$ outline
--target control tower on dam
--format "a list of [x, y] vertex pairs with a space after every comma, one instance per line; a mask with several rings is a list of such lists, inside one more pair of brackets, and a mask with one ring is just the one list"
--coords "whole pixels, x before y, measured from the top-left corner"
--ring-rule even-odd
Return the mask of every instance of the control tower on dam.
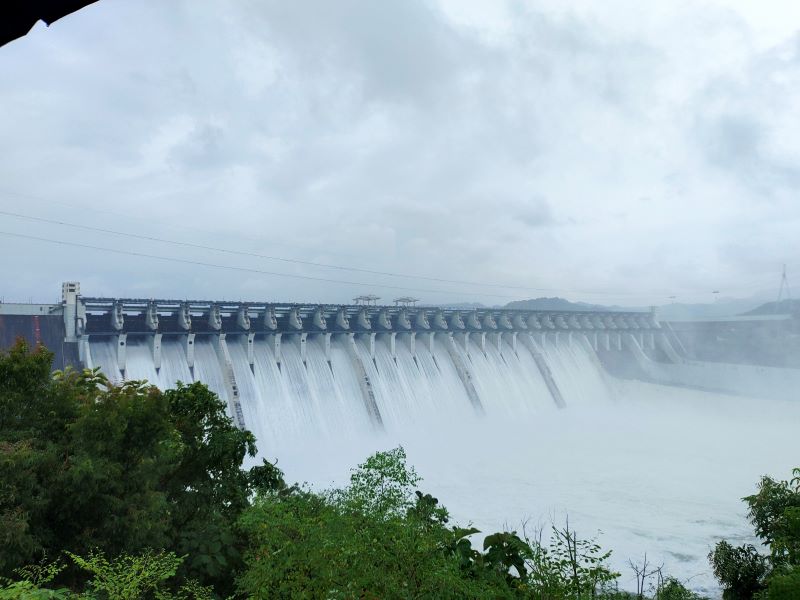
[[276, 428], [267, 435], [290, 432], [312, 421], [322, 428], [347, 430], [353, 423], [388, 429], [400, 422], [438, 412], [516, 413], [591, 404], [612, 395], [614, 376], [763, 397], [788, 397], [800, 382], [800, 370], [753, 365], [703, 362], [690, 357], [670, 324], [660, 322], [655, 312], [611, 311], [539, 311], [496, 308], [461, 309], [426, 306], [347, 305], [91, 297], [82, 295], [77, 282], [63, 283], [61, 305], [0, 305], [0, 331], [4, 348], [12, 343], [14, 334], [48, 345], [60, 358], [55, 366], [98, 367], [113, 381], [145, 379], [162, 388], [174, 387], [178, 381], [205, 383], [225, 401], [237, 425], [251, 429]]

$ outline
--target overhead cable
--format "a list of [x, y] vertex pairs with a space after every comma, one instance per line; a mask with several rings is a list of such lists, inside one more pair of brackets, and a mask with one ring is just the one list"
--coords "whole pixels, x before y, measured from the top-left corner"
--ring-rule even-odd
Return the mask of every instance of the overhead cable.
[[[214, 263], [152, 254], [93, 245], [4, 231], [0, 231], [1, 235], [55, 244], [107, 252], [125, 255], [206, 267], [298, 279], [359, 286], [431, 293], [453, 294], [453, 290], [431, 289], [392, 285], [370, 282], [351, 281], [287, 273], [283, 273], [247, 267]], [[477, 292], [472, 292], [468, 294], [510, 299], [520, 299], [519, 295], [515, 296]]]

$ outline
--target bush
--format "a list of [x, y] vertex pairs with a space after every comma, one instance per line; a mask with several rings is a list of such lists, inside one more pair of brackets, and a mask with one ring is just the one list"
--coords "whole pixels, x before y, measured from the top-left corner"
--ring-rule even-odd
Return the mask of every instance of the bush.
[[734, 547], [724, 540], [719, 542], [709, 556], [715, 577], [721, 582], [724, 588], [723, 600], [749, 600], [764, 587], [764, 581], [768, 571], [768, 560], [751, 545], [745, 545]]
[[157, 552], [147, 552], [136, 556], [124, 554], [109, 562], [102, 553], [92, 553], [86, 558], [67, 553], [69, 557], [76, 566], [90, 575], [84, 589], [78, 593], [66, 588], [52, 589], [43, 586], [50, 584], [65, 567], [59, 562], [17, 569], [21, 581], [11, 582], [0, 590], [0, 600], [78, 599], [87, 600], [135, 600], [153, 598], [160, 600], [210, 600], [213, 596], [211, 589], [201, 586], [193, 581], [186, 582], [173, 595], [168, 580], [173, 579], [183, 559], [173, 553]]
[[766, 589], [759, 597], [759, 600], [797, 600], [800, 596], [800, 571], [796, 570], [786, 572], [773, 574], [769, 579]]
[[445, 527], [446, 513], [431, 496], [413, 492], [419, 478], [405, 463], [405, 452], [400, 448], [372, 455], [353, 472], [349, 487], [321, 494], [299, 489], [287, 494], [276, 491], [260, 495], [242, 517], [240, 527], [248, 541], [249, 550], [245, 557], [247, 568], [238, 580], [240, 593], [253, 598], [454, 598], [513, 597], [502, 573], [472, 573], [467, 577], [456, 554], [448, 551], [458, 533]]
[[672, 577], [667, 577], [658, 591], [656, 596], [657, 600], [705, 600], [700, 595], [686, 588], [684, 584]]
[[762, 556], [751, 544], [735, 548], [725, 541], [719, 542], [709, 556], [715, 575], [725, 588], [723, 598], [733, 600], [800, 598], [798, 570], [800, 566], [800, 469], [794, 469], [791, 481], [777, 481], [769, 477], [763, 477], [759, 483], [757, 493], [743, 498], [748, 506], [748, 515], [756, 534], [770, 550], [769, 556]]

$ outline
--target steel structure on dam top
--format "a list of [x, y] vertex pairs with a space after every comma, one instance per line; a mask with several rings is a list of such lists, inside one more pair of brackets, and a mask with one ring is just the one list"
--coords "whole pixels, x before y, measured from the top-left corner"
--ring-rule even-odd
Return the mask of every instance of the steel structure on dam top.
[[[366, 338], [372, 353], [377, 335], [389, 335], [392, 351], [398, 334], [405, 334], [413, 347], [419, 335], [432, 347], [436, 335], [441, 334], [458, 341], [468, 350], [470, 338], [484, 349], [487, 338], [500, 348], [506, 343], [515, 351], [519, 333], [534, 334], [540, 344], [559, 342], [561, 336], [570, 341], [573, 333], [579, 333], [595, 348], [622, 350], [624, 333], [635, 335], [642, 346], [655, 347], [655, 334], [662, 331], [654, 312], [617, 311], [549, 311], [497, 308], [462, 309], [432, 306], [414, 306], [401, 302], [393, 306], [361, 303], [348, 305], [262, 302], [249, 302], [83, 297], [78, 282], [65, 282], [62, 287], [62, 304], [67, 342], [78, 342], [79, 355], [85, 363], [85, 347], [90, 338], [119, 336], [119, 349], [123, 350], [128, 336], [151, 338], [155, 362], [159, 363], [158, 348], [162, 337], [184, 336], [189, 350], [196, 336], [212, 336], [224, 343], [225, 338], [243, 339], [251, 349], [256, 336], [271, 336], [278, 357], [282, 338], [299, 340], [303, 356], [308, 335], [323, 337], [327, 352], [332, 335]], [[121, 371], [125, 359], [120, 355]]]
[[548, 311], [496, 308], [465, 309], [429, 306], [345, 305], [261, 302], [217, 302], [211, 301], [77, 297], [75, 335], [151, 334], [248, 334], [383, 333], [472, 332], [493, 333], [512, 332], [551, 333], [572, 331], [589, 332], [624, 330], [654, 330], [660, 327], [653, 312]]

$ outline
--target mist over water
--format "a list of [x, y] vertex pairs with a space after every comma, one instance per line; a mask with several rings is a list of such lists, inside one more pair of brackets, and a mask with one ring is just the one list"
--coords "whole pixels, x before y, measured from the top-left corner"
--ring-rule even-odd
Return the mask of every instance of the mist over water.
[[[319, 488], [346, 483], [351, 469], [373, 452], [403, 444], [410, 462], [424, 479], [421, 489], [438, 497], [450, 510], [454, 524], [472, 523], [486, 533], [506, 528], [520, 531], [525, 521], [530, 532], [543, 525], [547, 536], [551, 521], [561, 526], [566, 516], [582, 538], [598, 535], [602, 547], [613, 550], [612, 565], [623, 573], [622, 586], [634, 586], [626, 561], [644, 556], [695, 588], [716, 596], [718, 592], [705, 555], [722, 536], [733, 542], [753, 541], [741, 497], [753, 492], [762, 474], [785, 478], [797, 461], [800, 403], [754, 399], [609, 377], [587, 345], [576, 343], [545, 346], [543, 354], [568, 407], [558, 411], [529, 350], [522, 344], [476, 344], [447, 346], [447, 337], [437, 336], [432, 346], [417, 340], [416, 352], [398, 335], [393, 358], [388, 336], [377, 336], [374, 357], [364, 339], [357, 339], [355, 351], [369, 377], [386, 431], [378, 433], [369, 418], [346, 339], [333, 336], [328, 360], [320, 337], [308, 337], [305, 365], [296, 336], [287, 336], [280, 348], [280, 369], [272, 343], [257, 337], [252, 369], [244, 345], [232, 337], [227, 343], [247, 425], [258, 438], [259, 458], [277, 459], [287, 478]], [[168, 388], [177, 380], [193, 380], [182, 345], [164, 338], [161, 369], [156, 371], [146, 341], [128, 340], [126, 379], [146, 379]], [[194, 376], [226, 399], [227, 391], [213, 343], [197, 336]], [[91, 342], [91, 360], [113, 379], [121, 379], [113, 343], [99, 339]], [[449, 351], [466, 363], [485, 414], [474, 411]]]
[[634, 586], [627, 559], [641, 560], [644, 551], [654, 564], [664, 563], [665, 572], [689, 582], [696, 589], [719, 593], [705, 557], [718, 539], [754, 542], [741, 497], [752, 493], [762, 473], [785, 478], [798, 457], [797, 424], [800, 420], [800, 404], [750, 399], [629, 381], [618, 383], [614, 402], [597, 406], [581, 406], [517, 416], [477, 417], [465, 414], [446, 419], [416, 423], [382, 434], [302, 438], [272, 444], [263, 440], [259, 445], [278, 460], [289, 481], [305, 481], [317, 488], [346, 483], [350, 468], [363, 460], [369, 453], [403, 444], [412, 463], [423, 477], [422, 489], [438, 497], [450, 510], [453, 521], [463, 525], [471, 521], [485, 533], [509, 527], [520, 531], [524, 520], [532, 530], [543, 524], [547, 535], [551, 520], [562, 526], [566, 515], [582, 537], [597, 535], [603, 547], [613, 549], [612, 565], [623, 574], [621, 585]]

